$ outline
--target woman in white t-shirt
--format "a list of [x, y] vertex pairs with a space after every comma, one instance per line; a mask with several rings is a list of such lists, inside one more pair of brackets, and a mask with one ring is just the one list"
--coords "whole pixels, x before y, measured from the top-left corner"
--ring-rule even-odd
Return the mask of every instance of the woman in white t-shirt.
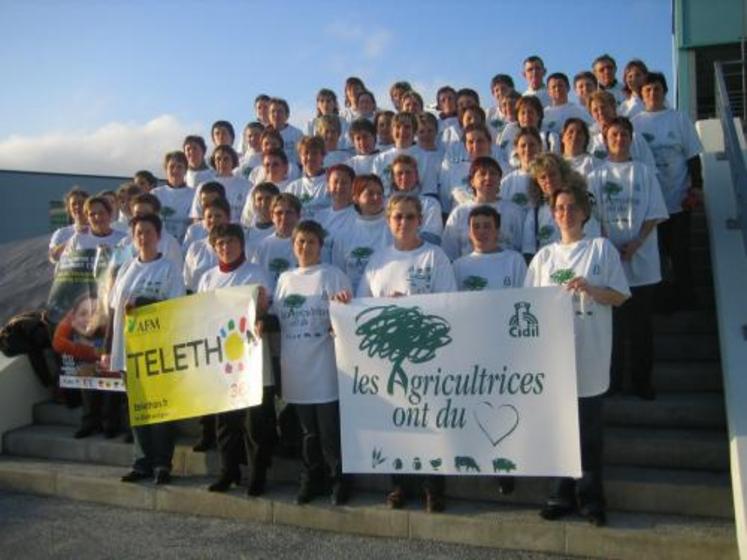
[[[232, 147], [223, 145], [215, 148], [211, 158], [211, 162], [215, 169], [215, 176], [210, 182], [219, 182], [224, 188], [224, 196], [230, 206], [234, 222], [239, 223], [242, 211], [250, 190], [250, 183], [242, 176], [234, 176], [234, 169], [238, 166], [239, 160], [238, 155]], [[190, 216], [193, 220], [200, 220], [202, 216], [202, 200], [200, 195], [203, 184], [200, 184], [197, 188], [191, 205]]]
[[281, 274], [276, 285], [273, 302], [273, 313], [279, 320], [281, 339], [281, 384], [282, 398], [287, 402], [293, 404], [301, 427], [303, 467], [296, 501], [300, 504], [306, 503], [323, 492], [325, 479], [329, 479], [332, 485], [331, 501], [334, 506], [347, 502], [349, 487], [342, 473], [337, 372], [329, 311], [329, 299], [349, 300], [351, 296], [351, 283], [339, 268], [321, 262], [321, 254], [324, 241], [324, 230], [320, 224], [312, 220], [304, 220], [295, 227], [292, 234], [293, 251], [299, 267]]
[[574, 320], [576, 346], [579, 423], [581, 446], [582, 478], [578, 480], [567, 478], [555, 479], [552, 492], [539, 514], [549, 521], [577, 511], [598, 527], [606, 522], [602, 484], [603, 419], [602, 414], [603, 395], [608, 388], [612, 339], [612, 308], [621, 305], [630, 295], [617, 250], [608, 240], [598, 237], [593, 239], [586, 237], [583, 230], [584, 224], [591, 214], [591, 206], [585, 190], [572, 185], [561, 188], [552, 195], [550, 205], [560, 233], [560, 240], [540, 249], [530, 264], [525, 281], [525, 287], [534, 287], [563, 285], [573, 294]]
[[77, 187], [73, 187], [65, 196], [64, 202], [67, 215], [72, 222], [71, 224], [57, 229], [52, 235], [50, 240], [48, 256], [51, 263], [56, 264], [65, 247], [68, 240], [76, 233], [87, 231], [88, 225], [86, 215], [84, 209], [84, 203], [90, 197], [89, 193]]
[[[105, 370], [126, 372], [127, 366], [124, 338], [126, 313], [128, 309], [185, 295], [181, 271], [157, 250], [163, 225], [160, 218], [154, 214], [134, 217], [131, 222], [132, 237], [139, 256], [126, 262], [119, 271], [109, 302], [113, 319], [107, 334], [106, 346], [109, 353], [103, 355], [101, 361]], [[175, 441], [175, 422], [162, 422], [133, 428], [135, 443], [135, 460], [131, 471], [122, 477], [122, 482], [135, 482], [152, 477], [156, 484], [167, 484], [171, 478], [171, 470]]]
[[[556, 154], [544, 153], [537, 157], [530, 166], [531, 181], [528, 190], [531, 206], [527, 213], [523, 226], [523, 237], [520, 249], [529, 261], [541, 247], [560, 239], [560, 233], [553, 216], [549, 204], [552, 194], [563, 186], [573, 183], [586, 190], [586, 180], [579, 174], [574, 172], [563, 158]], [[592, 215], [584, 225], [584, 233], [590, 238], [602, 235], [598, 220]]]
[[597, 210], [605, 235], [620, 252], [623, 266], [633, 297], [614, 313], [614, 342], [611, 392], [622, 390], [626, 341], [630, 343], [630, 365], [633, 393], [646, 400], [652, 400], [655, 395], [651, 382], [653, 362], [653, 345], [652, 312], [655, 287], [662, 279], [656, 226], [668, 218], [667, 210], [655, 172], [647, 166], [630, 158], [630, 150], [633, 128], [627, 117], [617, 117], [610, 122], [605, 130], [605, 139], [609, 155], [607, 162], [589, 176], [589, 186], [597, 201]]
[[[357, 297], [394, 297], [418, 294], [452, 292], [457, 291], [455, 276], [448, 258], [441, 248], [423, 240], [419, 233], [423, 218], [421, 200], [416, 194], [398, 193], [390, 197], [387, 207], [387, 218], [394, 241], [393, 245], [375, 253], [369, 262], [357, 290]], [[394, 510], [404, 506], [407, 496], [407, 488], [414, 479], [421, 481], [426, 496], [426, 511], [435, 512], [444, 510], [444, 477], [437, 475], [403, 476], [395, 474], [392, 478], [393, 487], [386, 500], [388, 506]]]

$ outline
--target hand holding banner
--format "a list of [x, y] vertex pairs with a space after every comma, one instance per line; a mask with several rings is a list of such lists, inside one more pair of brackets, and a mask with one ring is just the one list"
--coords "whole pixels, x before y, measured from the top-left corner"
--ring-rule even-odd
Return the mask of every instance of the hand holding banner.
[[253, 334], [258, 293], [257, 285], [231, 287], [169, 300], [134, 309], [126, 316], [125, 343], [127, 358], [126, 380], [131, 422], [134, 426], [181, 419], [249, 407], [261, 403], [263, 367], [269, 367], [265, 360], [266, 344]]

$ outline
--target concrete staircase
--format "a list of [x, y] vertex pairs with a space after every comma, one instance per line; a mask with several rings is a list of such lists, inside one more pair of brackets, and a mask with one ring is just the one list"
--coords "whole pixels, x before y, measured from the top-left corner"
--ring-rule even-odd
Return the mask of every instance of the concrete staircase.
[[275, 459], [266, 498], [248, 499], [239, 488], [221, 496], [205, 491], [206, 484], [219, 471], [216, 454], [194, 453], [191, 448], [196, 423], [186, 422], [174, 459], [175, 483], [168, 487], [123, 484], [118, 481], [132, 461], [131, 446], [118, 439], [108, 441], [98, 436], [78, 441], [72, 438], [81, 412], [48, 402], [35, 405], [32, 424], [5, 434], [0, 462], [0, 487], [146, 509], [256, 520], [328, 530], [392, 537], [428, 539], [471, 545], [607, 558], [708, 559], [737, 557], [719, 357], [705, 228], [702, 216], [695, 216], [693, 260], [697, 274], [699, 302], [696, 309], [655, 318], [655, 383], [658, 399], [649, 403], [633, 397], [617, 396], [607, 400], [605, 412], [605, 490], [610, 512], [608, 527], [596, 529], [579, 518], [549, 523], [538, 518], [537, 509], [547, 492], [547, 480], [518, 479], [515, 493], [507, 497], [498, 496], [495, 480], [489, 477], [452, 477], [447, 482], [447, 513], [427, 516], [415, 502], [403, 511], [390, 511], [382, 504], [388, 481], [386, 477], [356, 476], [356, 490], [349, 506], [334, 508], [320, 499], [307, 506], [295, 506], [293, 499], [299, 466], [295, 461]]

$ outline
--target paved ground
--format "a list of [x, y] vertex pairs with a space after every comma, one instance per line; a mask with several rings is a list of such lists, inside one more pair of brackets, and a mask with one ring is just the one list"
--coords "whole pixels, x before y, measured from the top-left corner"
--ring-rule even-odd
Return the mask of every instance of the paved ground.
[[269, 559], [276, 560], [351, 559], [355, 558], [376, 559], [438, 560], [479, 559], [558, 560], [559, 556], [486, 549], [408, 540], [360, 537], [272, 525], [125, 509], [61, 499], [35, 496], [0, 491], [0, 557], [26, 560], [73, 558], [77, 560], [108, 558], [126, 558], [143, 557], [180, 560], [199, 559]]

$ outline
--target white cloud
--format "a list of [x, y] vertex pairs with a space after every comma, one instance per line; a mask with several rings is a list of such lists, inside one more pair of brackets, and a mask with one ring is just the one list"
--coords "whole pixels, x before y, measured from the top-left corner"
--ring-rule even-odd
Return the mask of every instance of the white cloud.
[[148, 169], [158, 174], [161, 170], [163, 154], [170, 150], [179, 149], [185, 135], [204, 129], [201, 125], [182, 123], [175, 116], [166, 114], [157, 117], [143, 124], [112, 122], [92, 131], [74, 132], [55, 132], [34, 136], [14, 135], [0, 141], [0, 169], [129, 176], [138, 169]]
[[326, 31], [331, 37], [338, 40], [356, 44], [360, 47], [360, 52], [366, 59], [377, 59], [386, 51], [392, 40], [393, 35], [390, 30], [380, 27], [370, 28], [348, 22], [337, 21], [327, 26]]

